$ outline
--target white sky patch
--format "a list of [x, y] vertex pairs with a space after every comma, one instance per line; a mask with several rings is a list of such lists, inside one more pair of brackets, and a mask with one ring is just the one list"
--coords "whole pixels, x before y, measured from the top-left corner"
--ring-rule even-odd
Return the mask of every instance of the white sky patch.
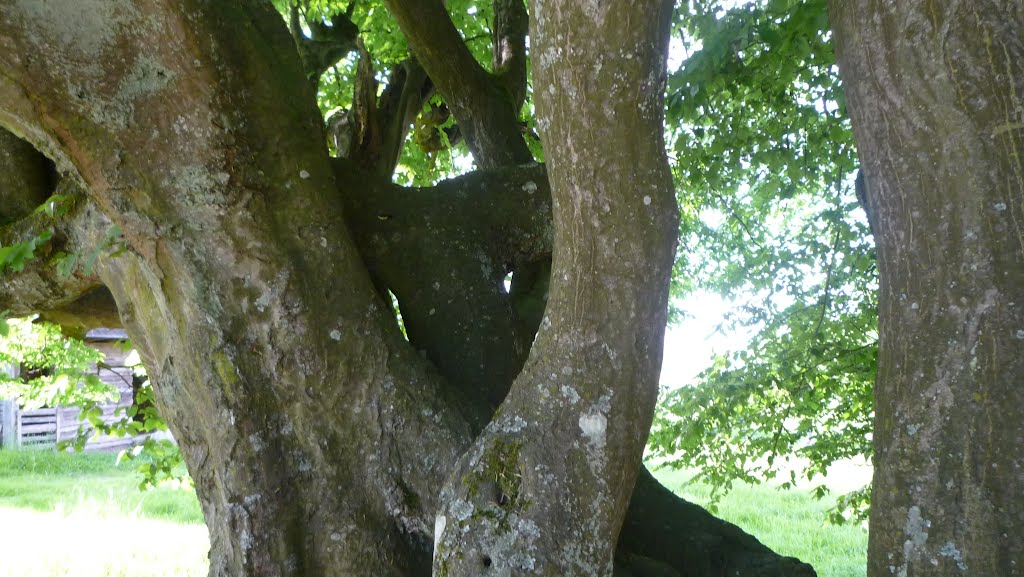
[[679, 305], [688, 316], [681, 322], [668, 328], [665, 336], [663, 361], [660, 382], [663, 386], [675, 388], [693, 383], [697, 375], [704, 369], [710, 365], [715, 355], [745, 348], [752, 334], [741, 331], [719, 331], [718, 327], [725, 319], [725, 314], [735, 306], [717, 294], [702, 292], [695, 292], [683, 300]]

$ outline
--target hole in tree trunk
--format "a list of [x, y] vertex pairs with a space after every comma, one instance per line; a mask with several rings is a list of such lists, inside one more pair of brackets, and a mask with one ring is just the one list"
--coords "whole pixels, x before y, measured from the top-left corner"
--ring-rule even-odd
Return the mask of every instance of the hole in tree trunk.
[[484, 556], [482, 560], [483, 565], [486, 569], [487, 568], [491, 567], [492, 563], [492, 559], [488, 556]]
[[394, 314], [400, 330], [405, 339], [408, 340], [408, 336], [406, 330], [400, 307], [400, 303], [394, 293], [388, 290], [388, 295], [390, 298]]

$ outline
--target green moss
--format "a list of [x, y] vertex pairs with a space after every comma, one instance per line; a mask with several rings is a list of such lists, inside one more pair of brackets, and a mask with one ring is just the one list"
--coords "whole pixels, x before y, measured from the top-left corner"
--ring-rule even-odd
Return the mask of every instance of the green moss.
[[492, 442], [483, 455], [479, 466], [463, 478], [463, 482], [467, 489], [469, 499], [474, 502], [480, 494], [480, 487], [485, 486], [493, 487], [496, 494], [494, 502], [475, 507], [473, 513], [474, 519], [485, 519], [503, 531], [511, 530], [510, 516], [520, 513], [530, 504], [521, 494], [522, 477], [519, 471], [519, 463], [521, 446], [521, 442], [498, 439]]
[[239, 379], [233, 363], [226, 353], [218, 351], [213, 354], [213, 359], [214, 369], [225, 387], [225, 393], [229, 398], [231, 395], [231, 388], [238, 383]]

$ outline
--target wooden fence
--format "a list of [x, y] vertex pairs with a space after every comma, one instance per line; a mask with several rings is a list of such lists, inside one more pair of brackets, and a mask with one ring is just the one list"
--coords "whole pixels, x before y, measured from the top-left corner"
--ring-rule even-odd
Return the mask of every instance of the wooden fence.
[[[54, 448], [59, 442], [72, 440], [77, 436], [80, 426], [84, 426], [88, 430], [88, 424], [79, 419], [79, 410], [75, 408], [47, 408], [30, 410], [16, 410], [13, 421], [12, 446], [19, 448]], [[90, 437], [85, 446], [86, 451], [112, 451], [127, 448], [141, 441], [141, 437], [99, 435], [95, 437]], [[115, 406], [104, 407], [103, 420], [109, 424], [121, 418], [114, 415]]]
[[[75, 408], [60, 407], [31, 410], [22, 410], [15, 401], [0, 399], [0, 448], [54, 447], [58, 442], [74, 439], [83, 423], [88, 429], [88, 424], [79, 419], [79, 410]], [[98, 377], [117, 391], [117, 398], [102, 405], [102, 418], [108, 424], [120, 419], [120, 415], [114, 415], [118, 408], [131, 406], [134, 394], [133, 369], [124, 365], [128, 353], [121, 344], [126, 337], [122, 331], [99, 330], [90, 332], [87, 338], [88, 344], [104, 354], [104, 362], [94, 368]], [[140, 437], [122, 437], [101, 436], [89, 439], [85, 450], [117, 450], [131, 446], [142, 441]], [[12, 377], [17, 373], [14, 367], [0, 365], [0, 372]]]

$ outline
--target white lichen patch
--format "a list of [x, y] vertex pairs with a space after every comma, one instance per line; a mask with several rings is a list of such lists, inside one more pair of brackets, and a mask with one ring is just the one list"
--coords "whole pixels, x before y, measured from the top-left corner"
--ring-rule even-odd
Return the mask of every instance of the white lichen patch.
[[604, 414], [598, 411], [593, 411], [583, 414], [579, 418], [579, 426], [587, 440], [593, 447], [600, 449], [604, 448], [606, 441], [607, 419]]
[[968, 569], [967, 565], [963, 559], [962, 553], [958, 549], [955, 544], [951, 542], [948, 542], [942, 546], [939, 551], [939, 555], [953, 560], [957, 566], [961, 571], [965, 571]]
[[271, 295], [265, 293], [259, 296], [255, 302], [256, 307], [259, 312], [264, 312], [269, 305], [271, 300]]
[[532, 181], [528, 181], [522, 186], [522, 190], [528, 194], [532, 194], [536, 192], [538, 188], [537, 184]]
[[1007, 206], [1004, 202], [994, 203], [993, 207], [996, 212], [1003, 212], [1007, 210]]
[[337, 328], [333, 329], [329, 332], [329, 336], [332, 340], [336, 341], [340, 341], [342, 336], [341, 332]]
[[310, 173], [306, 170], [300, 170], [299, 174], [300, 178], [305, 180], [310, 178]]
[[914, 505], [909, 508], [904, 529], [905, 540], [903, 548], [904, 556], [903, 565], [898, 568], [897, 575], [903, 577], [907, 576], [907, 568], [909, 563], [917, 561], [923, 558], [926, 552], [926, 547], [930, 522], [923, 518], [920, 507]]
[[53, 42], [66, 51], [81, 54], [90, 58], [98, 58], [114, 40], [119, 32], [140, 16], [137, 9], [129, 3], [110, 0], [20, 0], [14, 4], [14, 10], [24, 21], [26, 30], [34, 30], [31, 39], [40, 43]]
[[643, 200], [643, 205], [648, 206], [651, 204], [652, 200], [650, 196], [645, 195], [642, 200]]
[[522, 431], [527, 427], [528, 423], [521, 416], [517, 415], [507, 423], [505, 427], [505, 431], [509, 433], [518, 433]]
[[580, 397], [576, 390], [572, 387], [567, 385], [562, 385], [560, 388], [561, 395], [566, 398], [571, 404], [577, 403], [580, 399]]
[[434, 532], [434, 557], [436, 558], [441, 540], [447, 523], [447, 518], [443, 515], [437, 515], [435, 519]]
[[457, 521], [461, 524], [472, 516], [475, 507], [469, 502], [460, 499], [451, 504], [449, 508], [455, 519]]

